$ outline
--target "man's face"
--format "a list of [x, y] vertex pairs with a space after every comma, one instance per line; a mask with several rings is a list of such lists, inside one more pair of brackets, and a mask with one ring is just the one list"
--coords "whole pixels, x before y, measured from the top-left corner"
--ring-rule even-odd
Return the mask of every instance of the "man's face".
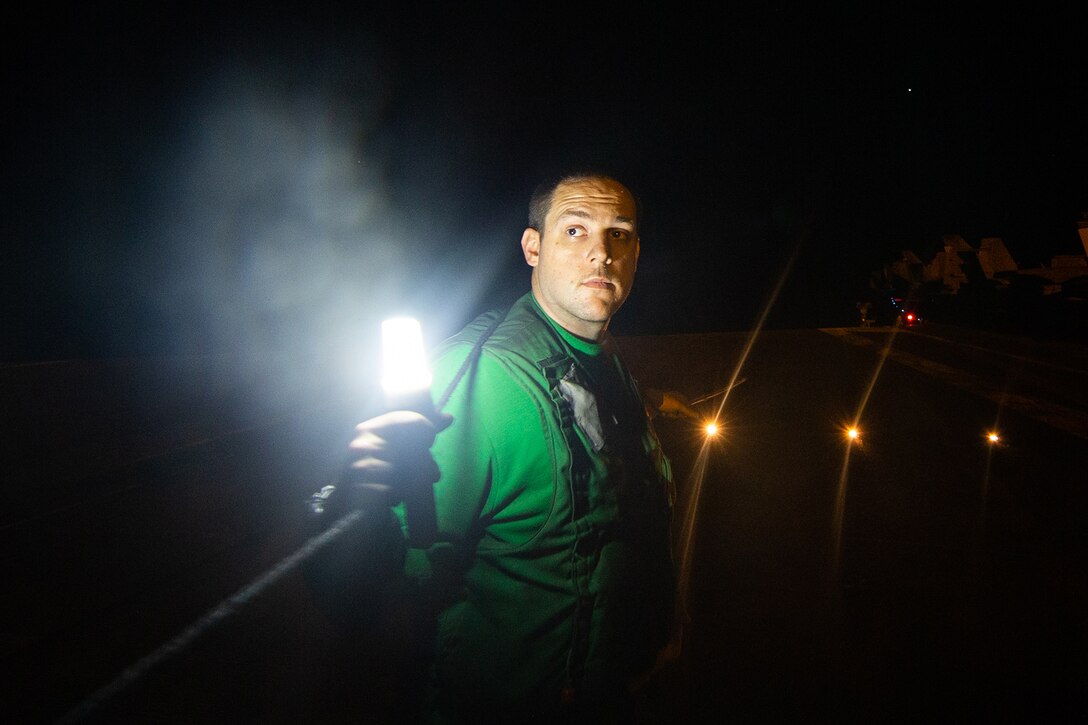
[[564, 182], [556, 188], [545, 220], [543, 234], [530, 228], [523, 233], [522, 246], [526, 261], [533, 269], [532, 288], [537, 301], [548, 315], [566, 329], [581, 337], [596, 341], [607, 327], [608, 322], [629, 294], [635, 274], [639, 250], [635, 201], [629, 191], [617, 182], [600, 177]]

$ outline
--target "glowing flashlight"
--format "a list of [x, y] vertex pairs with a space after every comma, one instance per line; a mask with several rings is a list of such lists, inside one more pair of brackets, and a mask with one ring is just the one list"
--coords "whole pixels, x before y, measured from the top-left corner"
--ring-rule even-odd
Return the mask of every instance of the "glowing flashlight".
[[[404, 317], [386, 319], [382, 324], [382, 349], [383, 371], [381, 382], [387, 407], [391, 410], [411, 410], [433, 419], [435, 414], [434, 405], [430, 395], [431, 375], [424, 350], [421, 326], [416, 319]], [[437, 540], [437, 526], [433, 484], [428, 484], [404, 491], [405, 515], [407, 519], [410, 545], [415, 548], [427, 548]]]
[[416, 319], [404, 317], [386, 319], [382, 324], [382, 349], [383, 371], [381, 383], [388, 405], [393, 408], [414, 410], [428, 416], [434, 413], [429, 391], [432, 380], [424, 349], [421, 327]]

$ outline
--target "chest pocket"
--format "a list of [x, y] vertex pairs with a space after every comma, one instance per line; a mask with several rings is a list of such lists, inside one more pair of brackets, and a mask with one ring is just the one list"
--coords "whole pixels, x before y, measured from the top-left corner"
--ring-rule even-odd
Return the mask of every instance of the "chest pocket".
[[605, 440], [600, 418], [600, 412], [597, 400], [593, 393], [576, 381], [575, 368], [573, 363], [565, 376], [559, 381], [558, 386], [561, 394], [571, 407], [575, 423], [591, 443], [595, 452], [600, 453], [604, 447]]

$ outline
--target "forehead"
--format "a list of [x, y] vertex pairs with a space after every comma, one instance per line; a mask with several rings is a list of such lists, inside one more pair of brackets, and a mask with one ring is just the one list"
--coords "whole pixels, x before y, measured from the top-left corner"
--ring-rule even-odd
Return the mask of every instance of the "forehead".
[[618, 182], [605, 178], [586, 178], [566, 181], [558, 185], [553, 193], [548, 215], [549, 219], [556, 219], [563, 215], [574, 212], [596, 216], [607, 217], [610, 221], [617, 219], [635, 224], [637, 214], [635, 201], [629, 190]]

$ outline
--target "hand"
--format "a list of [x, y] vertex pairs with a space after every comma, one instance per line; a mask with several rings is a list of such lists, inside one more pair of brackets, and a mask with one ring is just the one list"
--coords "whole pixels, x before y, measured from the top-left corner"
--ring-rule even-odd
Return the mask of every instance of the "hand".
[[429, 450], [437, 434], [448, 427], [454, 418], [447, 414], [438, 414], [433, 420], [413, 411], [400, 410], [386, 413], [359, 423], [356, 427], [356, 433], [348, 448], [348, 463], [345, 473], [345, 480], [350, 490], [349, 499], [354, 507], [377, 500], [390, 505], [403, 500], [406, 492], [436, 482], [440, 476], [438, 467]]
[[679, 660], [683, 650], [683, 627], [679, 626], [673, 633], [669, 640], [657, 653], [655, 663], [646, 671], [631, 679], [628, 683], [628, 692], [636, 693], [645, 688], [651, 679], [666, 667]]

